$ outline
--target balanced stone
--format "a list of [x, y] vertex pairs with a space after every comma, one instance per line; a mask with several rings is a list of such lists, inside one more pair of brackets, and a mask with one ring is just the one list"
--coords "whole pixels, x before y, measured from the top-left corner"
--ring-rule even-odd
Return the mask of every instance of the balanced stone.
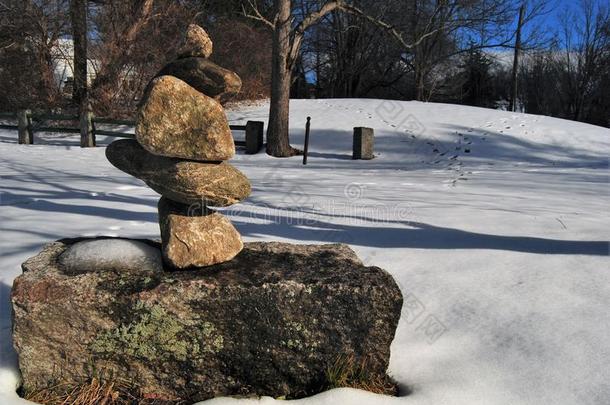
[[52, 389], [56, 385], [65, 391], [88, 382], [91, 374], [116, 377], [134, 384], [133, 391], [138, 397], [153, 398], [161, 403], [192, 403], [218, 396], [245, 396], [298, 397], [312, 394], [326, 389], [328, 368], [348, 357], [355, 364], [366, 364], [365, 372], [372, 377], [385, 377], [390, 357], [390, 349], [402, 308], [401, 292], [390, 274], [379, 268], [364, 266], [346, 245], [294, 245], [282, 243], [247, 243], [241, 253], [230, 262], [186, 272], [117, 272], [88, 267], [75, 276], [67, 273], [57, 264], [58, 258], [73, 241], [61, 241], [48, 244], [41, 253], [23, 264], [24, 273], [15, 279], [12, 291], [13, 323], [13, 341], [18, 355], [24, 390]]
[[195, 206], [186, 206], [163, 197], [159, 201], [158, 206], [163, 256], [167, 264], [178, 269], [207, 266], [231, 260], [240, 252], [243, 246], [240, 235], [228, 219], [221, 214], [211, 210], [203, 205]]
[[156, 76], [169, 75], [179, 78], [197, 90], [210, 97], [215, 97], [227, 93], [239, 93], [242, 83], [238, 75], [230, 70], [223, 68], [206, 59], [198, 57], [189, 57], [170, 62]]
[[59, 257], [59, 263], [67, 274], [75, 275], [95, 269], [97, 271], [136, 272], [147, 269], [153, 273], [163, 271], [163, 263], [161, 253], [157, 246], [147, 241], [140, 241], [127, 239], [105, 238], [90, 239], [78, 242], [68, 247], [64, 253]]
[[232, 205], [246, 198], [251, 192], [250, 182], [245, 175], [228, 163], [207, 163], [184, 160], [154, 155], [147, 151], [134, 140], [121, 140], [111, 143], [106, 150], [106, 158], [117, 168], [144, 181], [147, 185], [160, 194], [172, 200], [185, 204], [202, 204], [221, 207]]
[[158, 155], [204, 161], [219, 161], [231, 159], [235, 152], [235, 146], [225, 113], [222, 107], [216, 100], [201, 93], [183, 81], [172, 76], [162, 76], [153, 80], [146, 93], [138, 113], [136, 131], [136, 138], [141, 145], [150, 152]]
[[203, 28], [195, 24], [190, 24], [187, 29], [181, 45], [178, 51], [178, 57], [181, 58], [194, 56], [207, 58], [212, 54], [213, 48], [213, 44], [211, 39]]

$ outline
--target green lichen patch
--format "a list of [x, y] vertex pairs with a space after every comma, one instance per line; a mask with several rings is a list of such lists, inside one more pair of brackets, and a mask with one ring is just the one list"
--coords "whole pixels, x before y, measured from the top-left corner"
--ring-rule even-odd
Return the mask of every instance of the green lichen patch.
[[160, 305], [149, 306], [139, 301], [133, 308], [134, 315], [131, 322], [125, 323], [113, 329], [102, 332], [91, 342], [91, 349], [98, 354], [120, 354], [152, 361], [157, 360], [165, 361], [170, 360], [185, 361], [189, 358], [194, 358], [203, 353], [216, 353], [224, 348], [224, 340], [211, 322], [196, 323], [185, 321], [170, 313]]
[[286, 340], [282, 340], [280, 344], [291, 349], [300, 350], [306, 349], [313, 352], [321, 343], [320, 341], [316, 339], [313, 333], [301, 323], [292, 321], [286, 322], [285, 332], [288, 337]]
[[207, 322], [203, 322], [203, 327], [201, 331], [204, 339], [205, 344], [203, 347], [204, 351], [211, 353], [216, 353], [224, 348], [224, 340], [223, 336], [218, 334], [214, 325], [210, 322], [205, 321]]
[[98, 285], [100, 289], [107, 291], [111, 293], [123, 296], [128, 296], [143, 291], [148, 291], [157, 287], [161, 282], [160, 274], [148, 273], [143, 272], [142, 274], [138, 275], [116, 271], [118, 272], [109, 272], [103, 275], [100, 275], [100, 281]]

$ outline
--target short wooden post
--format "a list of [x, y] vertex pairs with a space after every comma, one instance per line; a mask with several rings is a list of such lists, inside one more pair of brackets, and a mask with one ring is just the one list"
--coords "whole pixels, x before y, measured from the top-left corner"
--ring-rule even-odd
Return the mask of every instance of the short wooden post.
[[27, 135], [28, 143], [30, 144], [34, 144], [34, 133], [32, 121], [32, 113], [29, 109], [26, 112], [26, 117], [27, 127], [26, 125], [27, 131]]
[[81, 147], [95, 147], [96, 143], [94, 127], [93, 122], [93, 115], [91, 111], [86, 110], [80, 114]]
[[18, 144], [34, 144], [33, 133], [31, 111], [29, 110], [21, 110], [17, 113], [18, 125]]
[[310, 123], [311, 117], [307, 117], [304, 145], [303, 158], [303, 165], [306, 165], [307, 163], [308, 149], [310, 133]]
[[91, 130], [93, 141], [94, 146], [96, 146], [96, 130], [95, 117], [92, 112], [89, 119], [90, 119]]
[[263, 145], [264, 122], [259, 121], [247, 121], [246, 126], [245, 135], [246, 149], [245, 154], [255, 154], [259, 152]]
[[358, 159], [369, 160], [374, 158], [374, 131], [372, 128], [362, 127], [355, 127], [353, 134], [353, 159]]

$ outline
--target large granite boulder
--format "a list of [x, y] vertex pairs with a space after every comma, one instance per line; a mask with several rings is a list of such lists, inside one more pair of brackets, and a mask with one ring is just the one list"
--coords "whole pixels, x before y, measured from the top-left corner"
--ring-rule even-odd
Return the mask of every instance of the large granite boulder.
[[[76, 242], [64, 240], [47, 245], [41, 253], [22, 264], [24, 273], [15, 280], [12, 292], [14, 345], [18, 353], [25, 391], [51, 387], [59, 382], [64, 386], [79, 385], [95, 372], [134, 382], [139, 391], [136, 395], [160, 400], [193, 402], [223, 395], [298, 397], [316, 392], [324, 387], [325, 370], [341, 356], [353, 356], [354, 362], [365, 362], [370, 375], [385, 376], [390, 356], [390, 348], [401, 312], [402, 298], [400, 290], [390, 275], [380, 268], [364, 266], [346, 245], [295, 245], [280, 243], [247, 243], [241, 253], [229, 262], [186, 272], [150, 271], [124, 272], [89, 268], [75, 276], [57, 262], [67, 247]], [[99, 252], [112, 257], [114, 251]]]
[[179, 269], [208, 266], [230, 260], [242, 250], [243, 246], [240, 234], [226, 217], [219, 213], [212, 210], [201, 204], [188, 206], [177, 203], [162, 196], [158, 203], [159, 221], [161, 233], [163, 257], [169, 266]]
[[106, 157], [114, 166], [123, 171], [146, 182], [147, 185], [160, 194], [173, 200], [185, 204], [203, 204], [220, 207], [228, 206], [239, 202], [247, 197], [251, 191], [250, 183], [246, 176], [233, 166], [227, 163], [207, 163], [191, 161], [154, 155], [147, 151], [135, 140], [126, 139], [113, 142], [106, 149]]
[[220, 67], [207, 59], [195, 57], [190, 57], [173, 61], [166, 65], [156, 76], [170, 75], [179, 78], [197, 90], [210, 97], [216, 97], [225, 93], [238, 93], [242, 87], [242, 82], [238, 75], [230, 70]]
[[236, 153], [233, 139], [226, 116], [222, 107], [216, 100], [201, 93], [183, 81], [172, 76], [162, 76], [153, 80], [146, 91], [137, 115], [136, 136], [137, 141], [146, 149], [153, 154], [172, 157], [202, 161], [221, 161], [230, 159]]

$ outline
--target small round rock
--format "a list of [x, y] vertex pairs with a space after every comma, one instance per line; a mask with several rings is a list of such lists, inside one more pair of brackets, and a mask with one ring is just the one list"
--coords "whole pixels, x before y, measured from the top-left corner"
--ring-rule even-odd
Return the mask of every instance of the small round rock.
[[68, 247], [60, 256], [58, 260], [65, 273], [73, 275], [94, 272], [116, 271], [121, 272], [146, 273], [163, 272], [163, 263], [160, 249], [144, 242], [134, 240], [114, 238], [103, 239], [89, 240], [78, 242]]

